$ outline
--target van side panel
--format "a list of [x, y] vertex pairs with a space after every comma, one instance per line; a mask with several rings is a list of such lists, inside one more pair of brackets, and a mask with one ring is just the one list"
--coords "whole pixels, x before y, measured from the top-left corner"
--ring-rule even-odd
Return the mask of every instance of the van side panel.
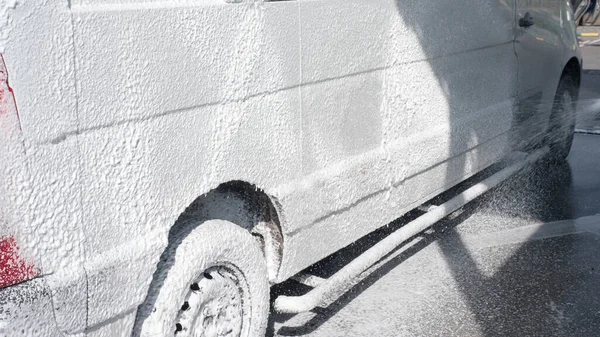
[[507, 145], [507, 133], [510, 128], [516, 92], [516, 57], [513, 50], [514, 1], [485, 2], [474, 0], [456, 4], [441, 1], [419, 2], [380, 0], [371, 1], [299, 0], [302, 50], [302, 66], [303, 168], [305, 175], [301, 181], [281, 186], [274, 193], [287, 208], [286, 241], [280, 280], [285, 278], [401, 215], [412, 207], [483, 169], [504, 155]]
[[[437, 10], [450, 12], [431, 27], [447, 35], [432, 35], [414, 19], [429, 17], [428, 11], [414, 5], [406, 9], [389, 0], [369, 2], [349, 1], [304, 1], [228, 4], [147, 2], [117, 3], [106, 1], [87, 1], [72, 5], [79, 91], [80, 131], [65, 135], [65, 139], [77, 139], [81, 146], [87, 262], [89, 281], [89, 324], [93, 326], [113, 316], [131, 311], [143, 298], [170, 225], [194, 198], [228, 180], [245, 180], [262, 188], [281, 204], [284, 233], [284, 259], [279, 279], [285, 278], [405, 212], [409, 206], [479, 171], [502, 156], [512, 111], [515, 63], [512, 47], [512, 6], [502, 3], [489, 8], [473, 3], [467, 14], [479, 18], [469, 32], [445, 27], [463, 13], [441, 4]], [[461, 46], [460, 34], [475, 35]], [[374, 29], [370, 20], [376, 20], [382, 27]], [[123, 289], [136, 289], [125, 297]]]

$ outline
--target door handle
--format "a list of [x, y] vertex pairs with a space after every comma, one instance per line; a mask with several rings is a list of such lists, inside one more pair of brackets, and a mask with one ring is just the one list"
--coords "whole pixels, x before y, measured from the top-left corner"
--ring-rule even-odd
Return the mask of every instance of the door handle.
[[529, 27], [533, 25], [534, 25], [534, 20], [530, 13], [528, 12], [526, 12], [523, 18], [520, 18], [518, 22], [520, 27]]

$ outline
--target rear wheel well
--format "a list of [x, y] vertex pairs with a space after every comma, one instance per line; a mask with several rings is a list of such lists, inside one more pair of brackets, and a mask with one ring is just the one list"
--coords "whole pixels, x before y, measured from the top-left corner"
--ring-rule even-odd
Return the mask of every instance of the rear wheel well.
[[[197, 229], [201, 229], [204, 224], [211, 235], [231, 235], [231, 227], [235, 225], [249, 231], [260, 244], [266, 264], [268, 275], [264, 275], [264, 282], [268, 278], [271, 283], [276, 279], [282, 257], [283, 239], [277, 209], [278, 205], [276, 200], [254, 185], [243, 181], [232, 181], [222, 184], [193, 201], [179, 217], [169, 231], [167, 246], [161, 255], [151, 281], [146, 298], [138, 308], [135, 326], [141, 326], [155, 307], [158, 296], [170, 273], [176, 265], [175, 257], [179, 247], [186, 247], [181, 245]], [[218, 228], [224, 228], [220, 234]], [[251, 253], [243, 249], [243, 253]]]
[[563, 70], [561, 77], [562, 78], [566, 76], [570, 77], [578, 89], [580, 87], [581, 77], [581, 67], [577, 58], [573, 57], [568, 61]]
[[207, 221], [216, 219], [225, 220], [246, 229], [259, 241], [267, 263], [269, 280], [274, 281], [278, 273], [283, 251], [283, 239], [276, 200], [256, 186], [247, 182], [238, 180], [224, 183], [193, 201], [179, 217], [169, 232], [168, 245], [163, 255], [167, 254], [180, 243], [182, 238], [196, 227]]
[[[561, 162], [566, 160], [571, 148], [575, 126], [576, 111], [575, 107], [579, 96], [579, 90], [581, 79], [581, 70], [579, 62], [574, 56], [567, 63], [564, 68], [557, 88], [548, 122], [548, 126], [543, 143], [550, 147], [550, 158], [555, 162]], [[565, 108], [563, 104], [564, 96], [565, 91], [569, 93], [570, 108]]]

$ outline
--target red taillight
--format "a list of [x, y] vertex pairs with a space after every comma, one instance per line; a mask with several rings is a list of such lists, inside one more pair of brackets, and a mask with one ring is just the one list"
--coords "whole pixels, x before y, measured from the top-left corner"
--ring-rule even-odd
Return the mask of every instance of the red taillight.
[[19, 250], [16, 241], [14, 237], [4, 237], [0, 239], [0, 288], [2, 288], [19, 283], [23, 282], [37, 276], [38, 273], [33, 265], [27, 263], [19, 254]]
[[3, 56], [0, 53], [0, 110], [0, 244], [0, 288], [23, 282], [37, 276], [39, 272], [30, 259], [24, 259], [24, 255], [18, 244], [23, 242], [17, 229], [22, 227], [13, 219], [19, 219], [19, 215], [14, 211], [18, 205], [11, 203], [22, 191], [15, 181], [21, 181], [16, 176], [24, 171], [25, 154], [20, 122], [13, 92], [8, 82], [8, 75]]

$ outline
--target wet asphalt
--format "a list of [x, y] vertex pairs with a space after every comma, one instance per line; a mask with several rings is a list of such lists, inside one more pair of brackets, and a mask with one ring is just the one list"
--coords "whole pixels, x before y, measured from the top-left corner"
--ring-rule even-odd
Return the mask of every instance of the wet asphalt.
[[[398, 250], [394, 257], [328, 307], [297, 315], [272, 315], [269, 336], [570, 336], [600, 336], [600, 135], [577, 133], [567, 163], [556, 165], [541, 162], [524, 170], [482, 197], [439, 223]], [[409, 214], [403, 218], [311, 268], [308, 272], [326, 278], [367, 247], [420, 214]], [[584, 109], [600, 97], [600, 47], [584, 47], [586, 59], [581, 95]], [[600, 111], [580, 109], [577, 129], [600, 130]], [[301, 293], [310, 289], [290, 281], [273, 292], [288, 294]]]

